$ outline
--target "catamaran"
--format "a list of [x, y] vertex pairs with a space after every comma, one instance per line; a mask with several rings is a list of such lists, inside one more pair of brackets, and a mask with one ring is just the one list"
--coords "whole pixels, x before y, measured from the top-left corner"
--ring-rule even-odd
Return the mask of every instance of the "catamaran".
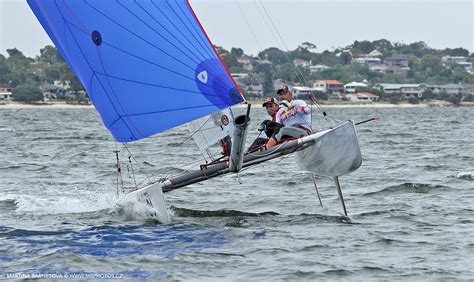
[[32, 10], [60, 53], [78, 77], [105, 125], [118, 143], [134, 142], [186, 123], [194, 130], [193, 136], [200, 151], [205, 151], [211, 146], [219, 142], [226, 147], [227, 154], [219, 158], [213, 159], [182, 175], [166, 178], [141, 186], [137, 186], [124, 194], [123, 198], [141, 203], [149, 208], [150, 216], [163, 223], [171, 223], [171, 217], [163, 193], [229, 173], [238, 173], [244, 168], [256, 165], [286, 155], [295, 154], [298, 167], [316, 176], [333, 177], [344, 212], [347, 215], [338, 177], [353, 172], [361, 166], [362, 160], [354, 121], [347, 121], [332, 128], [309, 135], [287, 140], [270, 149], [246, 150], [245, 145], [250, 117], [250, 104], [245, 114], [234, 117], [231, 107], [246, 102], [237, 84], [233, 79], [200, 23], [188, 0], [119, 0], [115, 1], [89, 0], [27, 0]]

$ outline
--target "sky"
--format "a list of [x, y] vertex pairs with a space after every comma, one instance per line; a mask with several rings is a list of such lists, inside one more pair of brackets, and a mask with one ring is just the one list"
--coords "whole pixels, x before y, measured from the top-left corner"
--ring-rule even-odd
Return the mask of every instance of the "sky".
[[[192, 6], [214, 44], [225, 48], [240, 47], [248, 54], [255, 55], [261, 50], [270, 47], [277, 47], [283, 50], [292, 50], [305, 41], [317, 45], [316, 53], [350, 45], [356, 40], [368, 40], [387, 39], [393, 42], [411, 43], [424, 40], [430, 47], [438, 49], [463, 47], [474, 53], [474, 0], [455, 0], [451, 1], [431, 0], [418, 0], [414, 1], [402, 0], [305, 0], [189, 0]], [[6, 55], [6, 49], [17, 48], [30, 58], [38, 55], [41, 48], [52, 43], [29, 8], [25, 0], [0, 0], [0, 53]]]

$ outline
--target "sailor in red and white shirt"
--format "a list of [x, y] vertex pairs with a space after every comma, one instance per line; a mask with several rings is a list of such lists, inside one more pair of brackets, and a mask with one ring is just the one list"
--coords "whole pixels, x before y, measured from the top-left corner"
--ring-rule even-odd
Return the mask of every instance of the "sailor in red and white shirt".
[[312, 134], [312, 127], [311, 110], [303, 100], [292, 100], [292, 93], [286, 85], [282, 85], [277, 91], [278, 97], [280, 101], [280, 108], [276, 115], [276, 122], [284, 125], [281, 129], [276, 132], [269, 140], [266, 145], [267, 149], [268, 149], [276, 145], [278, 141], [280, 141], [283, 136], [294, 137], [299, 137]]

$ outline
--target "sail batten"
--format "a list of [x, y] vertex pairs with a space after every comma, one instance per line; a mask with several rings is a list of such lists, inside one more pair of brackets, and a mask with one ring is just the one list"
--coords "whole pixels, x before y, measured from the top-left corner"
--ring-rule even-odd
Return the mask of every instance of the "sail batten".
[[106, 126], [118, 142], [129, 142], [144, 138], [213, 113], [244, 101], [239, 90], [186, 0], [171, 1], [137, 0], [106, 1], [100, 0], [71, 0], [65, 1], [43, 0], [27, 0], [29, 5], [65, 60], [71, 67], [83, 85]]

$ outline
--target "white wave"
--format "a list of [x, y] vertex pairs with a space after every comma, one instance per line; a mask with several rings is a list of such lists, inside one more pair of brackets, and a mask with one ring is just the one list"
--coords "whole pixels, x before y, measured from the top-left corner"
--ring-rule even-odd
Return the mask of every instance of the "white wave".
[[459, 172], [453, 175], [452, 176], [458, 179], [470, 180], [474, 180], [474, 172], [464, 171], [460, 172]]
[[11, 200], [15, 201], [17, 207], [15, 211], [17, 213], [33, 213], [39, 215], [64, 214], [92, 212], [112, 208], [116, 201], [115, 195], [105, 194], [100, 194], [91, 192], [87, 194], [75, 195], [60, 195], [58, 192], [57, 197], [51, 197], [51, 195], [38, 196], [26, 195], [16, 195], [8, 194], [0, 196], [0, 201], [5, 200]]
[[109, 213], [124, 215], [126, 221], [132, 221], [136, 220], [140, 221], [152, 219], [157, 219], [157, 215], [156, 210], [145, 203], [140, 202], [138, 199], [129, 197], [119, 197], [114, 206]]

